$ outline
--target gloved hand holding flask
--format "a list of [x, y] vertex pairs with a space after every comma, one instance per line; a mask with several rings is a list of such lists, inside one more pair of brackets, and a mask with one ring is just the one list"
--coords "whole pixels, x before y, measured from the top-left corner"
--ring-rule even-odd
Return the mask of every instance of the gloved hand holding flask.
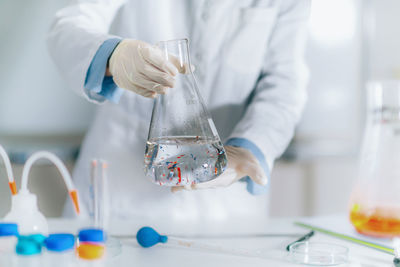
[[181, 67], [178, 60], [171, 55], [167, 61], [164, 57], [161, 50], [157, 47], [138, 40], [127, 39], [120, 42], [110, 57], [108, 71], [113, 77], [114, 82], [120, 87], [146, 97], [154, 98], [158, 94], [165, 94], [167, 88], [173, 88], [175, 83], [175, 76], [179, 73], [184, 73], [187, 71], [185, 67]]

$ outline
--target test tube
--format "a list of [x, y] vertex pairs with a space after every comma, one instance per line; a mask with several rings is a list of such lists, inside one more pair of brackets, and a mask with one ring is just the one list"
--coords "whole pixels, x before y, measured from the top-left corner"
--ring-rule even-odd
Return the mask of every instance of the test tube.
[[[91, 182], [92, 186], [91, 193], [92, 204], [93, 214], [92, 216], [93, 220], [93, 225], [94, 229], [102, 230], [104, 232], [105, 236], [109, 229], [110, 207], [110, 197], [108, 188], [108, 184], [109, 186], [107, 172], [109, 165], [105, 160], [98, 159], [94, 159], [91, 163]], [[122, 245], [118, 239], [109, 237], [105, 241], [105, 247], [107, 250], [107, 257], [112, 257], [116, 256], [120, 254]], [[102, 248], [95, 246], [85, 246], [87, 245], [81, 247], [82, 253], [87, 249], [92, 251], [92, 249], [97, 250]]]
[[99, 227], [99, 223], [98, 214], [99, 216], [98, 207], [99, 203], [98, 198], [98, 187], [97, 182], [98, 184], [97, 169], [98, 163], [96, 159], [93, 159], [91, 163], [91, 189], [92, 207], [93, 215], [92, 213], [93, 219], [93, 226], [95, 227]]
[[109, 201], [108, 182], [107, 171], [108, 165], [107, 161], [94, 159], [91, 163], [91, 174], [92, 192], [93, 222], [93, 227], [100, 228], [106, 230], [108, 229], [110, 208]]

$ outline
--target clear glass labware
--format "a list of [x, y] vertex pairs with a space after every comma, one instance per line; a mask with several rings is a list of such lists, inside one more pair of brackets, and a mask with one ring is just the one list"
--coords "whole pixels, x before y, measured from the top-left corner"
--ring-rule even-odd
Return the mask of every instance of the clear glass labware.
[[154, 183], [165, 186], [189, 185], [209, 181], [220, 175], [226, 167], [227, 161], [224, 149], [212, 119], [209, 114], [199, 92], [191, 67], [187, 39], [158, 42], [158, 46], [167, 60], [178, 62], [182, 69], [187, 69], [186, 74], [179, 73], [175, 78], [175, 87], [167, 90], [166, 95], [158, 95], [154, 102], [144, 161], [145, 173]]
[[373, 82], [368, 84], [368, 109], [367, 120], [361, 154], [360, 163], [359, 176], [351, 197], [350, 218], [351, 222], [359, 233], [371, 236], [380, 237], [400, 236], [400, 81], [387, 81], [385, 82]]

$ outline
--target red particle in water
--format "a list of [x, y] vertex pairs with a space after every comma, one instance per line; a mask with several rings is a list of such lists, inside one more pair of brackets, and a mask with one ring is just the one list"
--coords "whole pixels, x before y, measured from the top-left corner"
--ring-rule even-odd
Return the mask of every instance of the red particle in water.
[[182, 157], [178, 156], [177, 159], [178, 157], [178, 159]]
[[179, 180], [178, 181], [179, 185], [180, 184], [182, 179], [181, 176], [181, 171], [180, 167], [177, 167]]
[[165, 176], [165, 174], [161, 175], [164, 176]]

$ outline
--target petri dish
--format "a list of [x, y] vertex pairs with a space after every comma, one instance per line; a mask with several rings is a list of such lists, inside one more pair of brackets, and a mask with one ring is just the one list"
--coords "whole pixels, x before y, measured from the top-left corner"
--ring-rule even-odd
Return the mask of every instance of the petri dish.
[[288, 258], [293, 262], [302, 264], [320, 266], [333, 266], [346, 263], [348, 262], [348, 257], [349, 251], [347, 247], [342, 246], [330, 243], [314, 242], [299, 242], [295, 243], [289, 247]]
[[105, 244], [107, 252], [107, 255], [112, 258], [116, 257], [121, 254], [122, 250], [122, 246], [121, 242], [117, 239], [109, 236]]

